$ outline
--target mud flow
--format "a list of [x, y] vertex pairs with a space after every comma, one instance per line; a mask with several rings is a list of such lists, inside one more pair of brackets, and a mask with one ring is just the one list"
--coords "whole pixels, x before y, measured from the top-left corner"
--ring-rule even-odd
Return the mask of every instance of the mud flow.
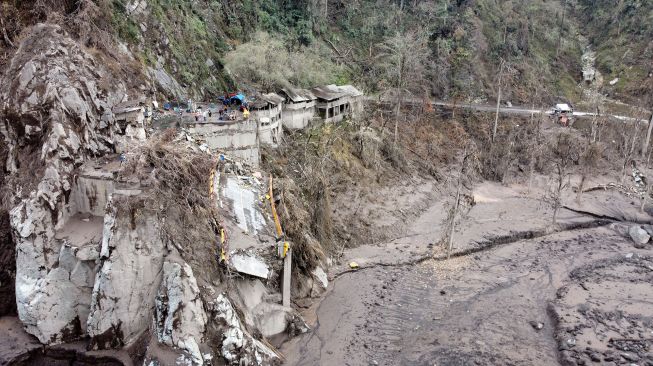
[[651, 311], [650, 297], [653, 292], [653, 270], [645, 250], [637, 251], [629, 241], [606, 227], [558, 233], [539, 239], [517, 241], [474, 254], [445, 261], [429, 260], [413, 266], [375, 267], [342, 275], [317, 309], [313, 331], [286, 345], [287, 365], [531, 365], [621, 364], [653, 364], [653, 355], [648, 353], [651, 336]]

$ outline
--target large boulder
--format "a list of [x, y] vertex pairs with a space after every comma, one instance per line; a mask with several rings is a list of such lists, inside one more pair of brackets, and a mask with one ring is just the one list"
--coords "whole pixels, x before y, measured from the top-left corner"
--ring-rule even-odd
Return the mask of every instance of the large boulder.
[[[101, 268], [96, 276], [87, 324], [87, 331], [91, 339], [91, 347], [95, 349], [117, 348], [134, 343], [151, 326], [157, 292], [161, 282], [164, 258], [167, 250], [161, 238], [161, 228], [156, 216], [137, 208], [140, 205], [129, 206], [126, 196], [120, 203], [109, 202], [104, 223], [104, 230], [100, 255]], [[122, 204], [123, 209], [116, 209], [117, 204]]]
[[635, 243], [636, 246], [642, 246], [647, 243], [648, 243], [651, 237], [650, 236], [642, 227], [637, 225], [634, 225], [629, 228], [628, 232], [631, 238]]

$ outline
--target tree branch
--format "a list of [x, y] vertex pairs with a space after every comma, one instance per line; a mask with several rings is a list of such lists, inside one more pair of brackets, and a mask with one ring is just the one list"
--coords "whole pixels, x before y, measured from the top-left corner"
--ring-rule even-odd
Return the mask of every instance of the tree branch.
[[2, 28], [3, 38], [6, 44], [7, 43], [10, 47], [14, 47], [14, 45], [12, 41], [10, 39], [7, 33], [6, 28], [4, 22], [4, 20], [2, 16], [0, 16], [0, 25]]

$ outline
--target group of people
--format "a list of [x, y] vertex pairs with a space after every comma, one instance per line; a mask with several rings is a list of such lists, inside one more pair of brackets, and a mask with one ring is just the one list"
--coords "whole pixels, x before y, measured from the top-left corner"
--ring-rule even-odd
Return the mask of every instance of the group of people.
[[[218, 111], [219, 115], [218, 118], [219, 121], [235, 121], [237, 118], [236, 110], [227, 105], [223, 105]], [[199, 110], [195, 113], [195, 122], [207, 122], [207, 117], [211, 118], [214, 112], [208, 107], [205, 111]], [[243, 119], [248, 120], [250, 115], [249, 109], [241, 105], [239, 109], [242, 113]]]

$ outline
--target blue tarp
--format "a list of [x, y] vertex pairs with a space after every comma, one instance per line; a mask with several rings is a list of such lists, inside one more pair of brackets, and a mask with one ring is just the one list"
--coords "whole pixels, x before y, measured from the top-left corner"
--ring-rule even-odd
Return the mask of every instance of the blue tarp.
[[244, 95], [239, 93], [239, 94], [236, 95], [231, 97], [231, 103], [237, 103], [244, 104], [245, 102], [245, 97]]

